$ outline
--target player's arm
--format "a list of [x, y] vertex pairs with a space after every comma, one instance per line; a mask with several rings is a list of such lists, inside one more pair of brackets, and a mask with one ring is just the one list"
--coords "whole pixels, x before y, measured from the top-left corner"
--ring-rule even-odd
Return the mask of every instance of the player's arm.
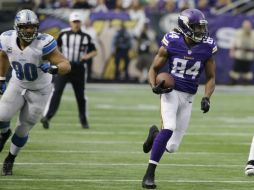
[[0, 50], [0, 95], [2, 95], [6, 89], [6, 77], [5, 77], [7, 73], [9, 66], [10, 65], [9, 62], [7, 54], [3, 51]]
[[205, 66], [206, 81], [205, 86], [205, 92], [204, 97], [210, 98], [213, 92], [214, 92], [215, 86], [215, 71], [216, 67], [214, 57], [211, 57], [207, 62]]
[[63, 75], [68, 73], [69, 71], [70, 73], [71, 68], [70, 63], [63, 55], [58, 49], [59, 48], [55, 48], [53, 51], [43, 57], [43, 59], [47, 60], [53, 65], [57, 66], [57, 74]]
[[210, 98], [213, 92], [214, 92], [215, 86], [215, 70], [216, 66], [215, 65], [215, 61], [213, 57], [211, 57], [207, 62], [205, 66], [206, 81], [205, 85], [205, 89], [204, 96], [201, 101], [201, 109], [203, 112], [204, 113], [208, 112], [210, 108]]
[[9, 60], [7, 54], [3, 51], [0, 50], [0, 80], [3, 79], [5, 79], [5, 77], [7, 73], [8, 69], [10, 65]]
[[168, 57], [168, 53], [165, 47], [163, 46], [162, 45], [159, 49], [159, 50], [154, 59], [150, 67], [148, 75], [149, 79], [149, 82], [152, 88], [156, 86], [156, 77], [158, 73], [159, 70], [164, 66], [166, 62]]

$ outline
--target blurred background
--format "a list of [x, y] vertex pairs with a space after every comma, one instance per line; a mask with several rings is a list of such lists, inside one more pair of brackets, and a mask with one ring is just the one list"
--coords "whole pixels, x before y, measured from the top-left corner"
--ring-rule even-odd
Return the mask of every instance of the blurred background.
[[[216, 55], [217, 67], [217, 84], [223, 84], [227, 85], [242, 84], [246, 85], [253, 84], [253, 78], [252, 74], [254, 70], [252, 63], [254, 59], [254, 40], [252, 26], [254, 19], [254, 1], [248, 0], [0, 0], [0, 33], [13, 28], [13, 23], [16, 12], [21, 9], [26, 8], [32, 9], [38, 14], [40, 21], [40, 31], [48, 33], [57, 38], [60, 30], [69, 26], [68, 17], [73, 10], [82, 12], [83, 18], [83, 30], [90, 34], [93, 38], [98, 50], [98, 54], [88, 66], [88, 82], [108, 82], [131, 83], [147, 83], [147, 71], [157, 50], [163, 35], [174, 28], [177, 22], [177, 17], [180, 11], [189, 8], [198, 8], [205, 14], [209, 24], [208, 27], [210, 35], [217, 41], [219, 51]], [[128, 56], [130, 60], [128, 64], [128, 71], [129, 77], [125, 79], [124, 66], [126, 64], [123, 59], [120, 64], [121, 73], [119, 78], [115, 79], [115, 44], [113, 43], [115, 35], [122, 25], [125, 27], [130, 35], [130, 47], [128, 50]], [[236, 67], [234, 64], [235, 60], [248, 62], [248, 67], [244, 66], [241, 72], [241, 65]], [[245, 31], [241, 38], [236, 36], [239, 30]], [[249, 24], [242, 24], [245, 20]], [[204, 82], [203, 76], [200, 83]]]

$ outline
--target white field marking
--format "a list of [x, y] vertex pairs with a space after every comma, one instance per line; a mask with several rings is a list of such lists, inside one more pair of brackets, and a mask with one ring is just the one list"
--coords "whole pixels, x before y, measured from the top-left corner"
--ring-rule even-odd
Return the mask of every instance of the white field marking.
[[[97, 182], [108, 182], [117, 183], [136, 182], [140, 182], [143, 180], [129, 179], [39, 179], [33, 178], [35, 179], [29, 178], [0, 178], [0, 181], [13, 181], [28, 182], [32, 181], [43, 182], [77, 182], [81, 183], [92, 182], [96, 183]], [[231, 180], [190, 180], [186, 179], [184, 180], [156, 180], [157, 182], [176, 183], [232, 183], [249, 184], [253, 184], [254, 182], [254, 181], [236, 180], [235, 181]]]
[[159, 106], [153, 105], [138, 104], [136, 105], [123, 105], [119, 106], [110, 104], [97, 104], [96, 103], [95, 108], [99, 109], [110, 110], [135, 110], [133, 111], [138, 110], [145, 110], [143, 111], [149, 110], [147, 111], [152, 110], [158, 110], [159, 112]]
[[[144, 143], [140, 141], [95, 141], [91, 140], [87, 141], [83, 140], [78, 141], [70, 140], [63, 141], [61, 140], [49, 140], [45, 141], [35, 140], [29, 140], [29, 143], [33, 143], [50, 144], [54, 143], [67, 144], [85, 144], [89, 145], [89, 144], [93, 145], [97, 144], [108, 145], [131, 145], [135, 144], [140, 145]], [[197, 142], [187, 143], [186, 141], [185, 145], [224, 145], [228, 146], [237, 145], [244, 145], [249, 146], [250, 144], [249, 142], [245, 143], [238, 142], [236, 143], [231, 143], [211, 142]]]
[[[142, 121], [143, 122], [142, 125], [141, 125], [137, 123], [133, 124], [129, 122], [130, 123], [119, 123], [115, 124], [109, 123], [93, 123], [92, 126], [104, 126], [108, 127], [109, 126], [113, 126], [118, 125], [116, 126], [120, 127], [137, 128], [137, 125], [139, 125], [139, 128], [146, 128], [148, 129], [149, 124], [146, 124]], [[216, 125], [212, 126], [212, 128], [229, 129], [227, 128], [246, 129], [253, 129], [253, 125], [252, 124], [248, 125], [243, 125], [239, 127], [239, 124], [235, 124], [236, 125]], [[57, 126], [76, 126], [80, 127], [80, 124], [78, 123], [72, 123], [74, 124], [68, 123], [64, 123], [56, 121], [55, 121], [50, 125]], [[191, 130], [193, 127], [194, 129], [199, 128], [207, 128], [207, 125], [203, 124], [191, 124], [190, 126]], [[63, 117], [66, 117], [62, 115], [60, 115]], [[233, 124], [235, 123], [231, 123]]]
[[[121, 166], [142, 167], [147, 166], [147, 163], [135, 163], [137, 164], [131, 163], [90, 163], [74, 162], [76, 163], [68, 162], [28, 162], [30, 163], [24, 162], [15, 162], [15, 165], [56, 165], [62, 165], [87, 166], [101, 166], [110, 167]], [[215, 168], [235, 168], [244, 167], [244, 165], [225, 164], [211, 165], [213, 164], [158, 164], [161, 166], [166, 167], [164, 166], [177, 167], [195, 167], [206, 168], [210, 167]], [[2, 164], [2, 163], [0, 164], [1, 166]]]
[[[27, 153], [56, 153], [67, 154], [71, 153], [84, 154], [82, 153], [89, 154], [126, 154], [145, 154], [141, 151], [92, 151], [68, 150], [22, 150], [22, 152]], [[242, 155], [242, 153], [229, 153], [211, 152], [179, 152], [172, 154], [175, 155], [212, 155], [221, 156], [236, 155]], [[172, 155], [171, 153], [170, 155]], [[7, 150], [6, 151], [7, 153]]]
[[[205, 120], [201, 118], [194, 118], [190, 121], [192, 122], [197, 121], [203, 123], [203, 122], [212, 121], [220, 122], [220, 124], [216, 124], [214, 125], [221, 126], [221, 124], [225, 125], [225, 123], [228, 124], [253, 124], [254, 122], [254, 117], [252, 116], [248, 116], [239, 118], [241, 117], [236, 118], [228, 117], [206, 117]], [[151, 118], [144, 118], [143, 115], [133, 115], [129, 116], [123, 115], [117, 115], [112, 122], [112, 117], [104, 117], [92, 115], [94, 116], [90, 117], [98, 122], [108, 122], [113, 123], [119, 121], [128, 123], [131, 125], [132, 123], [139, 124], [143, 124], [145, 120], [146, 121], [151, 121]], [[157, 110], [154, 106], [146, 106], [148, 107], [142, 106], [137, 106], [129, 107], [131, 106], [125, 107], [126, 106], [118, 107], [118, 109], [116, 105], [115, 109], [118, 110], [144, 110], [142, 111]], [[73, 112], [69, 114], [59, 114], [60, 117], [61, 115], [65, 119], [77, 118], [77, 112]], [[106, 109], [110, 109], [110, 107], [114, 107], [112, 105], [108, 105]], [[153, 120], [156, 121], [159, 119], [155, 116]]]
[[[117, 132], [99, 131], [87, 131], [81, 130], [83, 131], [50, 131], [51, 135], [52, 134], [63, 134], [82, 135], [93, 135], [91, 134], [98, 135], [126, 135], [137, 136], [146, 134], [147, 133], [135, 132]], [[228, 136], [226, 137], [235, 136], [253, 136], [253, 134], [248, 133], [250, 132], [242, 133], [236, 133], [222, 132], [218, 133], [202, 132], [188, 132], [184, 135], [187, 136]], [[48, 134], [49, 132], [49, 131], [43, 130], [39, 131], [34, 131], [31, 133], [36, 134]]]

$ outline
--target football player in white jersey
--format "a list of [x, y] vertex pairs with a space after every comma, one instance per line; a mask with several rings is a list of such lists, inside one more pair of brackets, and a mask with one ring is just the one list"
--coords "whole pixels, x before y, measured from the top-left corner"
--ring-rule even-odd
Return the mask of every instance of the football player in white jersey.
[[[51, 91], [51, 86], [52, 74], [58, 74], [63, 75], [68, 73], [71, 68], [69, 61], [61, 54], [57, 48], [57, 43], [51, 35], [38, 33], [39, 22], [37, 16], [33, 11], [26, 9], [19, 11], [16, 15], [14, 25], [14, 30], [6, 31], [0, 35], [0, 94], [3, 94], [0, 100], [0, 152], [1, 152], [7, 140], [12, 134], [10, 127], [9, 122], [18, 111], [19, 115], [14, 134], [12, 136], [10, 150], [8, 155], [5, 159], [3, 164], [2, 175], [12, 175], [12, 170], [15, 158], [20, 150], [26, 143], [28, 138], [29, 132], [40, 118], [45, 106]], [[12, 76], [7, 87], [5, 83], [5, 76], [10, 65], [12, 68]]]

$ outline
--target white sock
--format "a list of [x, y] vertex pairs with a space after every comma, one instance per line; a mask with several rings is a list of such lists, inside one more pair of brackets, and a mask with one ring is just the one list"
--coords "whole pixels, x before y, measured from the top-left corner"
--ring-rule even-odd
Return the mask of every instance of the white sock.
[[248, 161], [253, 160], [254, 160], [254, 136], [253, 136], [251, 145], [249, 155]]
[[16, 144], [11, 143], [10, 150], [10, 152], [11, 154], [16, 156], [19, 152], [21, 149], [22, 148], [15, 145]]

